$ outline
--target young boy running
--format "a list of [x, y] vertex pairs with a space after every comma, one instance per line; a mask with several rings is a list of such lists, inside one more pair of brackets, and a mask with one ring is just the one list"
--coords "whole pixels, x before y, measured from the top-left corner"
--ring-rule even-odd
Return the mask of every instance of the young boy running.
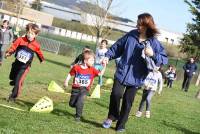
[[84, 57], [84, 61], [82, 64], [78, 64], [74, 65], [72, 69], [70, 71], [64, 83], [64, 86], [68, 87], [68, 83], [72, 75], [73, 76], [74, 76], [72, 87], [71, 96], [69, 103], [70, 106], [74, 108], [76, 108], [76, 112], [75, 117], [76, 121], [80, 121], [80, 117], [81, 119], [84, 103], [84, 99], [90, 88], [93, 82], [94, 77], [98, 76], [103, 74], [105, 70], [105, 65], [104, 68], [101, 72], [97, 70], [93, 67], [94, 61], [94, 53], [91, 51], [85, 51], [83, 55]]
[[25, 78], [25, 77], [29, 70], [34, 57], [34, 53], [36, 53], [41, 63], [42, 61], [43, 63], [44, 59], [43, 55], [40, 49], [40, 44], [36, 41], [35, 37], [37, 36], [40, 31], [38, 26], [36, 24], [30, 23], [26, 25], [26, 36], [17, 38], [11, 46], [6, 52], [5, 56], [6, 58], [10, 56], [15, 53], [15, 60], [12, 64], [12, 68], [11, 69], [9, 79], [10, 77], [10, 85], [14, 86], [14, 87], [11, 94], [9, 96], [8, 101], [15, 101], [21, 91], [23, 82]]

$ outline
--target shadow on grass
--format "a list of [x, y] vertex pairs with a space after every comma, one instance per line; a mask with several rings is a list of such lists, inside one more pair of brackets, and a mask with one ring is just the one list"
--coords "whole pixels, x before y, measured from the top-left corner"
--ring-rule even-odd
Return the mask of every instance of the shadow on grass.
[[[74, 117], [74, 114], [71, 113], [66, 110], [56, 109], [55, 109], [50, 113], [58, 116], [69, 116]], [[97, 122], [93, 121], [83, 118], [80, 120], [84, 123], [86, 123], [92, 125], [96, 127], [102, 127], [102, 124]]]
[[94, 103], [104, 108], [108, 109], [108, 107], [109, 109], [108, 104], [104, 104], [97, 101], [94, 102]]
[[81, 121], [88, 124], [93, 125], [95, 127], [102, 127], [102, 124], [94, 121], [83, 118], [82, 119]]
[[66, 110], [56, 109], [54, 109], [51, 113], [58, 116], [70, 116], [74, 117], [74, 114], [71, 113]]
[[184, 133], [185, 134], [200, 134], [198, 132], [194, 132], [185, 128], [181, 127], [181, 125], [174, 123], [168, 123], [170, 122], [163, 121], [163, 124], [168, 127], [174, 128]]
[[[102, 123], [99, 123], [92, 120], [87, 120], [89, 119], [82, 118], [81, 122], [82, 121], [84, 123], [86, 123], [98, 128], [103, 128]], [[110, 128], [114, 130], [115, 130], [115, 127], [111, 126]]]
[[29, 102], [22, 100], [17, 99], [15, 103], [18, 105], [23, 107], [27, 107], [29, 111], [34, 105], [34, 103], [30, 102]]
[[44, 60], [47, 62], [48, 62], [61, 66], [70, 68], [70, 65], [66, 64], [56, 61], [52, 60], [47, 58], [47, 59]]

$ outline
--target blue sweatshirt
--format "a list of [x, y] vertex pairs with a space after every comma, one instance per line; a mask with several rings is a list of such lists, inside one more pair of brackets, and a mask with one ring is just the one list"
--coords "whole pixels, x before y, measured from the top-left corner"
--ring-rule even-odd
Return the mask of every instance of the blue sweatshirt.
[[194, 63], [187, 62], [183, 67], [184, 70], [186, 75], [189, 77], [192, 77], [193, 75], [193, 73], [195, 73], [197, 69], [197, 65]]
[[[148, 70], [147, 68], [146, 61], [141, 57], [143, 48], [144, 50], [144, 45], [142, 45], [139, 41], [139, 33], [137, 30], [133, 30], [131, 31], [121, 38], [110, 47], [105, 55], [107, 57], [111, 60], [116, 58], [121, 57], [121, 60], [120, 60], [115, 73], [115, 79], [116, 79], [122, 84], [126, 86], [139, 86], [143, 85], [144, 80], [148, 74]], [[160, 43], [155, 37], [153, 37], [148, 39], [152, 48], [154, 52], [154, 56], [152, 58], [157, 66], [168, 63], [168, 59], [165, 51], [163, 46]]]

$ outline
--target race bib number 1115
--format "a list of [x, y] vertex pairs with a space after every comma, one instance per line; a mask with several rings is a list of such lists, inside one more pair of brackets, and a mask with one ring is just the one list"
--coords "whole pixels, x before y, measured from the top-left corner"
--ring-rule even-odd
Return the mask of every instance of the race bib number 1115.
[[25, 64], [29, 61], [31, 57], [31, 53], [28, 52], [24, 50], [21, 50], [17, 53], [17, 57], [16, 58], [21, 62], [25, 63]]

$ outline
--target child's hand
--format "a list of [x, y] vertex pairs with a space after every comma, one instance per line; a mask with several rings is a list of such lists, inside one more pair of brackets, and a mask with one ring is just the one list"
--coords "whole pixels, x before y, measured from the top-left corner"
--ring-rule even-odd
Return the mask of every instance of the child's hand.
[[8, 52], [6, 52], [5, 57], [6, 58], [12, 55]]
[[64, 85], [64, 87], [68, 87], [68, 81], [65, 80]]
[[105, 57], [102, 61], [103, 66], [106, 66], [108, 64], [109, 58]]
[[108, 65], [102, 62], [102, 66], [105, 67]]

